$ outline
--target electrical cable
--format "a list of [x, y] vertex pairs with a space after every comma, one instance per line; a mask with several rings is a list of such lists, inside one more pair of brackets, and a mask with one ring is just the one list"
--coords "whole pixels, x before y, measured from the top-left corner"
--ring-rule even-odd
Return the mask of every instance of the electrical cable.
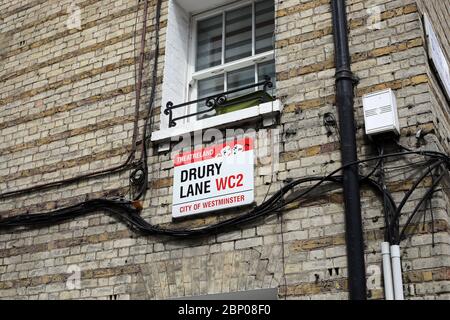
[[[403, 239], [403, 235], [400, 235], [399, 226], [399, 222], [401, 211], [406, 202], [419, 185], [426, 177], [434, 169], [429, 165], [437, 160], [433, 159], [432, 160], [428, 160], [418, 163], [417, 162], [414, 164], [426, 165], [429, 170], [420, 177], [409, 191], [404, 197], [402, 201], [395, 211], [394, 217], [393, 215], [390, 220], [386, 220], [386, 228], [391, 232], [391, 237], [388, 236], [391, 243], [399, 243]], [[410, 152], [414, 152], [413, 150], [403, 146], [396, 141], [397, 146], [409, 153]], [[430, 201], [435, 189], [429, 195], [422, 198], [422, 201], [426, 199]], [[444, 161], [440, 164], [435, 163], [436, 166], [434, 168], [439, 168], [442, 163], [446, 162], [448, 168], [448, 161], [442, 160], [440, 161]], [[404, 232], [411, 221], [410, 219], [403, 229], [402, 234], [404, 234]], [[420, 208], [419, 206], [415, 211], [411, 217], [411, 220], [416, 213]], [[394, 231], [396, 234], [396, 239], [393, 239], [392, 234]], [[404, 166], [399, 166], [397, 167], [391, 167], [390, 169], [394, 168], [397, 169]], [[433, 237], [434, 239], [434, 225], [432, 228]], [[432, 225], [435, 219], [432, 216]], [[433, 175], [431, 174], [433, 182], [434, 183]], [[404, 174], [405, 172], [401, 173]]]
[[[421, 168], [419, 167], [415, 167], [409, 166], [409, 169], [406, 169], [406, 168], [402, 171], [396, 172], [398, 173], [393, 174], [385, 170], [386, 178], [387, 179], [394, 180], [397, 178], [401, 177], [405, 177], [409, 176], [410, 177], [418, 173], [416, 172], [421, 170]], [[428, 164], [426, 163], [423, 165], [425, 166]]]
[[[143, 24], [141, 38], [141, 42], [139, 60], [139, 64], [137, 78], [137, 82], [135, 86], [135, 104], [134, 123], [132, 140], [132, 144], [133, 148], [136, 148], [136, 143], [139, 129], [138, 125], [139, 117], [140, 106], [142, 83], [143, 71], [143, 67], [145, 55], [146, 34], [148, 15], [148, 0], [144, 0]], [[133, 160], [134, 158], [134, 151], [133, 153]]]
[[[380, 171], [380, 180], [381, 186], [383, 189], [383, 208], [385, 224], [385, 231], [384, 240], [390, 243], [391, 243], [392, 239], [392, 235], [390, 223], [390, 208], [392, 207], [388, 207], [387, 198], [387, 192], [388, 194], [387, 187], [385, 181], [385, 171], [384, 164], [385, 160], [384, 159], [380, 159], [380, 167], [379, 165]], [[381, 156], [384, 152], [384, 148], [385, 147], [381, 146], [378, 149]]]
[[417, 213], [420, 209], [425, 201], [427, 201], [429, 197], [431, 197], [439, 183], [444, 177], [446, 174], [445, 170], [434, 182], [423, 197], [421, 199], [414, 209], [411, 215], [409, 216], [407, 221], [403, 227], [398, 240], [396, 244], [400, 244], [401, 241], [405, 239], [405, 233], [412, 220]]
[[153, 119], [154, 103], [156, 92], [158, 60], [159, 54], [159, 43], [160, 21], [162, 0], [158, 0], [156, 5], [155, 22], [155, 46], [154, 50], [155, 54], [153, 60], [153, 64], [150, 96], [147, 111], [144, 122], [141, 145], [141, 153], [139, 161], [141, 167], [144, 171], [145, 175], [145, 180], [141, 184], [138, 193], [134, 195], [133, 199], [137, 200], [145, 197], [149, 187], [148, 180], [149, 182], [148, 169], [148, 150], [147, 143], [151, 135], [147, 136], [148, 127], [152, 133], [153, 123]]
[[[335, 170], [328, 175], [324, 177], [320, 178], [314, 178], [320, 181], [311, 188], [314, 189], [320, 185], [321, 183], [330, 178], [337, 173], [350, 166], [357, 165], [361, 163], [368, 162], [379, 159], [385, 159], [393, 157], [415, 154], [427, 155], [432, 157], [436, 157], [440, 159], [444, 162], [450, 163], [450, 157], [444, 154], [438, 152], [422, 151], [410, 151], [406, 152], [388, 154], [385, 154], [380, 156], [372, 157], [362, 160], [358, 160], [347, 164]], [[300, 183], [301, 179], [292, 182], [286, 186], [282, 187], [285, 188]], [[285, 203], [288, 204], [290, 203]]]
[[[69, 178], [47, 183], [12, 191], [0, 193], [0, 199], [8, 198], [14, 196], [30, 193], [37, 191], [41, 191], [65, 185], [71, 184], [90, 178], [100, 177], [109, 174], [111, 174], [127, 170], [128, 169], [133, 166], [133, 162], [137, 145], [137, 138], [133, 137], [136, 131], [134, 127], [132, 141], [134, 141], [132, 144], [131, 149], [127, 158], [123, 163], [114, 167], [102, 170], [84, 174]], [[142, 31], [143, 37], [145, 40], [146, 27]], [[145, 47], [141, 46], [141, 55], [142, 57]], [[158, 34], [159, 38], [159, 19], [157, 24]], [[144, 7], [148, 7], [148, 0], [146, 0]], [[144, 17], [144, 25], [146, 26], [146, 15]], [[157, 2], [160, 8], [161, 0]], [[134, 38], [136, 35], [136, 26], [134, 32]], [[151, 87], [156, 86], [156, 83], [154, 82]], [[157, 57], [159, 53], [155, 53], [155, 57]], [[136, 9], [139, 10], [139, 3]], [[135, 102], [139, 104], [138, 99]], [[139, 116], [135, 114], [135, 117]], [[159, 39], [156, 40], [159, 42]], [[137, 126], [137, 123], [134, 124]], [[137, 19], [137, 13], [136, 16]]]
[[[429, 169], [425, 171], [413, 185], [411, 189], [407, 192], [398, 206], [393, 217], [393, 218], [390, 223], [394, 226], [398, 228], [398, 224], [401, 213], [401, 211], [409, 198], [416, 189], [425, 178], [431, 173], [433, 169], [438, 167], [442, 165], [444, 161], [441, 160], [437, 161], [432, 165], [427, 168]], [[397, 242], [399, 238], [396, 234], [393, 242]]]
[[[24, 227], [35, 228], [39, 226], [57, 223], [83, 215], [85, 215], [96, 211], [101, 210], [114, 214], [126, 223], [132, 229], [144, 235], [162, 235], [176, 237], [195, 237], [218, 232], [226, 228], [235, 226], [252, 221], [262, 216], [276, 213], [280, 207], [276, 202], [260, 211], [256, 210], [238, 217], [229, 219], [212, 225], [196, 229], [187, 230], [175, 229], [169, 229], [152, 225], [139, 216], [139, 211], [133, 207], [131, 202], [127, 202], [104, 199], [96, 199], [85, 203], [55, 211], [50, 213], [18, 216], [0, 220], [0, 229], [7, 229], [17, 227]], [[342, 182], [342, 177], [331, 180]], [[377, 183], [372, 181], [373, 185]]]
[[[423, 220], [422, 225], [424, 228], [426, 224], [426, 220], [428, 205], [430, 206], [430, 211], [432, 227], [431, 233], [432, 235], [432, 247], [434, 247], [434, 219], [432, 209], [432, 197], [434, 194], [434, 190], [427, 199], [424, 207]], [[433, 174], [431, 174], [432, 184], [434, 184], [435, 180], [435, 175]]]
[[284, 296], [284, 300], [286, 300], [287, 296], [287, 279], [286, 274], [285, 255], [285, 248], [284, 233], [284, 229], [283, 227], [284, 223], [283, 214], [279, 214], [280, 224], [281, 247], [282, 266], [282, 270], [284, 282], [285, 289], [286, 291]]
[[[379, 159], [378, 159], [377, 163], [374, 167], [363, 179], [364, 180], [370, 177], [375, 173], [377, 169], [379, 169], [381, 165], [384, 160], [385, 159], [381, 158]], [[382, 156], [384, 153], [384, 149], [382, 148], [377, 145], [378, 153], [379, 156]]]
[[[122, 218], [136, 230], [144, 234], [156, 234], [180, 237], [196, 236], [208, 234], [232, 226], [252, 221], [262, 216], [268, 215], [284, 208], [289, 204], [309, 194], [324, 182], [338, 183], [342, 183], [342, 176], [333, 176], [338, 172], [345, 168], [344, 166], [335, 170], [329, 175], [322, 177], [309, 177], [298, 179], [284, 186], [266, 201], [251, 210], [245, 214], [219, 222], [215, 224], [200, 228], [187, 230], [175, 229], [169, 229], [152, 225], [139, 216], [139, 210], [132, 207], [132, 201], [116, 203], [112, 200], [104, 199], [91, 200], [73, 207], [58, 210], [48, 213], [38, 214], [39, 220], [31, 220], [39, 224], [58, 222], [73, 217], [69, 214], [72, 210], [76, 216], [80, 215], [80, 208], [82, 208], [81, 212], [88, 213], [97, 210], [104, 209], [109, 212], [118, 214]], [[24, 215], [0, 220], [0, 229], [11, 226], [11, 222], [15, 222], [14, 226], [30, 226], [29, 221], [33, 215]], [[290, 199], [283, 201], [283, 196], [297, 186], [311, 182], [316, 182], [314, 184]], [[367, 179], [363, 182], [373, 188], [378, 194], [383, 195], [383, 188], [376, 182], [372, 179]], [[386, 155], [361, 160], [348, 164], [348, 166], [374, 160], [380, 158], [387, 158], [399, 155], [397, 154], [384, 154]], [[395, 207], [392, 197], [388, 197], [389, 202]], [[446, 155], [432, 155], [441, 158]], [[25, 224], [19, 224], [23, 217]], [[415, 154], [418, 152], [409, 152], [409, 154]], [[365, 178], [361, 175], [360, 179]]]
[[141, 155], [141, 161], [143, 158], [146, 162], [146, 149], [147, 149], [146, 145], [148, 124], [150, 120], [150, 127], [152, 127], [153, 121], [153, 113], [154, 109], [153, 106], [155, 98], [156, 92], [158, 62], [159, 52], [160, 22], [162, 1], [158, 0], [156, 5], [155, 22], [155, 43], [153, 64], [152, 77], [151, 83], [152, 83], [149, 102], [148, 105], [147, 112], [144, 123], [142, 144], [141, 146], [142, 150]]
[[[434, 249], [435, 245], [435, 233], [434, 216], [432, 200], [432, 196], [435, 194], [436, 190], [436, 188], [431, 195], [430, 193], [430, 195], [428, 199], [429, 206], [431, 219], [432, 246]], [[432, 176], [432, 184], [434, 184], [435, 180], [435, 178], [433, 174]], [[424, 224], [425, 226], [425, 222], [424, 220]], [[425, 219], [425, 214], [424, 217]]]
[[83, 180], [87, 178], [92, 178], [102, 176], [106, 174], [115, 173], [129, 168], [131, 164], [131, 160], [132, 156], [130, 154], [125, 162], [120, 165], [115, 167], [81, 175], [74, 177], [58, 181], [47, 183], [26, 188], [13, 191], [5, 192], [0, 194], [0, 199], [3, 199], [22, 194], [29, 193], [36, 191], [41, 191], [60, 186], [65, 185], [71, 184]]
[[[390, 172], [402, 170], [406, 168], [410, 168], [412, 165], [419, 166], [424, 166], [428, 164], [434, 160], [430, 159], [427, 160], [415, 162], [409, 164], [405, 164], [396, 166], [385, 166], [384, 169], [385, 171]], [[413, 168], [413, 170], [416, 170], [416, 168]]]
[[[117, 213], [118, 209], [123, 209], [126, 214], [121, 216], [133, 226], [137, 230], [146, 234], [158, 234], [176, 236], [195, 236], [207, 234], [230, 226], [255, 220], [262, 216], [267, 215], [284, 208], [289, 204], [309, 194], [324, 182], [342, 183], [342, 176], [333, 176], [338, 172], [344, 169], [347, 166], [342, 166], [326, 176], [322, 177], [309, 177], [298, 179], [284, 186], [267, 200], [247, 213], [203, 228], [187, 230], [167, 229], [157, 226], [151, 225], [138, 215], [139, 210], [130, 210], [130, 202], [111, 208], [109, 200], [105, 199], [97, 199], [104, 207], [108, 211]], [[72, 207], [38, 215], [38, 216], [48, 223], [54, 221], [60, 221], [57, 213], [65, 213], [64, 217], [68, 219], [67, 213], [74, 209], [76, 215], [79, 207]], [[347, 164], [349, 166], [375, 160], [381, 158], [387, 158], [405, 155], [406, 154], [428, 154], [428, 152], [420, 151], [422, 152], [411, 151], [401, 153], [385, 154], [381, 156], [360, 160]], [[295, 187], [308, 182], [314, 182], [316, 183], [304, 191], [288, 200], [283, 201], [283, 196]], [[376, 182], [372, 179], [368, 179], [364, 182], [383, 196], [383, 188]], [[449, 157], [443, 154], [432, 152], [430, 156], [438, 158], [440, 164], [444, 162], [449, 162]], [[92, 212], [92, 200], [83, 203], [78, 205], [83, 207], [85, 212]], [[10, 218], [0, 219], [0, 229], [10, 225]], [[19, 221], [23, 216], [26, 222], [30, 215], [14, 217], [15, 221]], [[388, 197], [389, 202], [395, 207], [392, 197]], [[100, 209], [97, 204], [95, 208]]]
[[[216, 232], [225, 228], [238, 225], [252, 221], [262, 216], [273, 214], [284, 205], [279, 201], [280, 197], [289, 191], [289, 188], [282, 193], [273, 195], [269, 200], [253, 209], [249, 213], [207, 226], [202, 228], [186, 230], [178, 229], [169, 229], [158, 226], [152, 225], [139, 216], [140, 211], [134, 207], [132, 201], [105, 199], [94, 199], [69, 207], [56, 210], [46, 213], [23, 215], [0, 219], [0, 230], [20, 227], [31, 228], [35, 228], [40, 226], [58, 223], [100, 210], [117, 215], [120, 219], [124, 221], [133, 229], [145, 235], [155, 235], [155, 234], [179, 237], [199, 236]], [[330, 182], [335, 183], [342, 183], [342, 176], [325, 179]], [[302, 178], [303, 182], [313, 181], [319, 178]], [[371, 181], [372, 186], [376, 185], [376, 182], [369, 180], [365, 182]], [[375, 188], [374, 190], [381, 190], [381, 188]]]

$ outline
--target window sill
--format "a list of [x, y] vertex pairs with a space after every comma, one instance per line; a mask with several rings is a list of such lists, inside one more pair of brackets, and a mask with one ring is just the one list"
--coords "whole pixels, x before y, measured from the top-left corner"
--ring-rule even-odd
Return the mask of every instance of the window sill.
[[205, 119], [199, 120], [189, 123], [177, 125], [175, 128], [166, 128], [152, 133], [151, 141], [156, 142], [160, 142], [165, 140], [169, 140], [172, 138], [196, 131], [210, 128], [221, 127], [227, 124], [233, 123], [234, 126], [237, 123], [241, 122], [262, 116], [268, 116], [274, 113], [279, 112], [281, 108], [281, 104], [280, 100], [274, 100], [276, 101], [263, 103], [257, 106], [252, 107], [224, 114]]

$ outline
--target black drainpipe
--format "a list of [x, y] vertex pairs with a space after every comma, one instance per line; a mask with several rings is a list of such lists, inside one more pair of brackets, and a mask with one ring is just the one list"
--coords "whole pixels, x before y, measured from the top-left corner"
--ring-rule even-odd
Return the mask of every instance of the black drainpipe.
[[[356, 135], [354, 115], [354, 92], [353, 87], [355, 79], [350, 68], [350, 60], [348, 40], [347, 17], [345, 0], [332, 0], [333, 32], [334, 36], [335, 48], [336, 80], [336, 103], [339, 115], [341, 143], [341, 150], [342, 164], [345, 165], [357, 161], [356, 139]], [[345, 209], [346, 239], [348, 266], [348, 276], [349, 296], [351, 300], [366, 300], [366, 283], [361, 210], [358, 165], [353, 165], [343, 170], [343, 186]]]

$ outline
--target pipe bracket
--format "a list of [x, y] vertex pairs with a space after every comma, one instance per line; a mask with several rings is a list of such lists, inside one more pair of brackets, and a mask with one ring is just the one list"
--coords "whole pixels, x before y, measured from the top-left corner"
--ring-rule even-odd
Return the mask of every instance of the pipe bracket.
[[342, 80], [344, 79], [351, 80], [354, 85], [355, 85], [359, 84], [360, 80], [361, 79], [357, 76], [350, 70], [346, 68], [341, 68], [337, 70], [335, 75], [336, 81]]

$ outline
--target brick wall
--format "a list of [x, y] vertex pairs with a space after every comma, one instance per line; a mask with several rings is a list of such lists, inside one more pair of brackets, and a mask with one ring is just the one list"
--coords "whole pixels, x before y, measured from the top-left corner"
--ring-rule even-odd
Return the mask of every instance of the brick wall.
[[[183, 240], [157, 236], [142, 237], [128, 230], [125, 225], [109, 216], [99, 213], [53, 226], [27, 231], [0, 231], [0, 298], [44, 299], [99, 298], [105, 299], [164, 298], [277, 287], [281, 297], [292, 299], [346, 299], [348, 295], [342, 193], [337, 189], [289, 207], [281, 219], [277, 215], [226, 232], [198, 239]], [[114, 166], [124, 162], [131, 146], [135, 100], [135, 67], [139, 51], [134, 49], [135, 12], [138, 8], [137, 44], [140, 38], [143, 4], [136, 1], [90, 0], [75, 2], [81, 11], [81, 30], [66, 27], [68, 1], [20, 1], [2, 0], [0, 4], [0, 155], [0, 191], [9, 191]], [[424, 10], [437, 13], [432, 18], [444, 44], [447, 28], [440, 12], [449, 9], [442, 1], [389, 0], [348, 0], [352, 69], [360, 79], [355, 100], [359, 157], [374, 155], [376, 150], [364, 135], [361, 95], [391, 87], [397, 96], [403, 144], [416, 147], [415, 134], [419, 128], [427, 132], [421, 147], [449, 151], [448, 106], [435, 82], [427, 60], [420, 14]], [[334, 93], [334, 63], [330, 0], [276, 1], [276, 47], [277, 91], [284, 105], [278, 128], [282, 131], [278, 171], [270, 193], [279, 189], [288, 178], [327, 174], [339, 166], [340, 156], [338, 135], [329, 136], [322, 124], [324, 112], [336, 112]], [[450, 242], [447, 192], [440, 192], [433, 201], [435, 247], [430, 246], [433, 238], [430, 214], [416, 221], [402, 244], [404, 277], [407, 299], [450, 299]], [[0, 216], [27, 214], [63, 207], [90, 198], [128, 194], [128, 171], [0, 200]], [[173, 223], [171, 218], [172, 166], [170, 152], [158, 152], [155, 145], [150, 152], [149, 167], [152, 188], [144, 203], [143, 217], [154, 224], [190, 227], [207, 225], [221, 218], [213, 215]], [[369, 189], [362, 189], [362, 202], [370, 299], [383, 298], [379, 249], [384, 227], [381, 202]], [[158, 127], [164, 69], [168, 3], [163, 0], [155, 120]], [[153, 52], [155, 1], [150, 2], [144, 82], [143, 106], [148, 100]], [[388, 174], [388, 185], [397, 202], [411, 186], [418, 172], [395, 172]], [[255, 178], [256, 198], [259, 204], [266, 194], [270, 180], [266, 172], [258, 167]], [[406, 205], [402, 224], [432, 181], [428, 179]], [[81, 272], [81, 288], [72, 290], [66, 285], [74, 266]], [[404, 165], [407, 160], [398, 160], [388, 165]]]

